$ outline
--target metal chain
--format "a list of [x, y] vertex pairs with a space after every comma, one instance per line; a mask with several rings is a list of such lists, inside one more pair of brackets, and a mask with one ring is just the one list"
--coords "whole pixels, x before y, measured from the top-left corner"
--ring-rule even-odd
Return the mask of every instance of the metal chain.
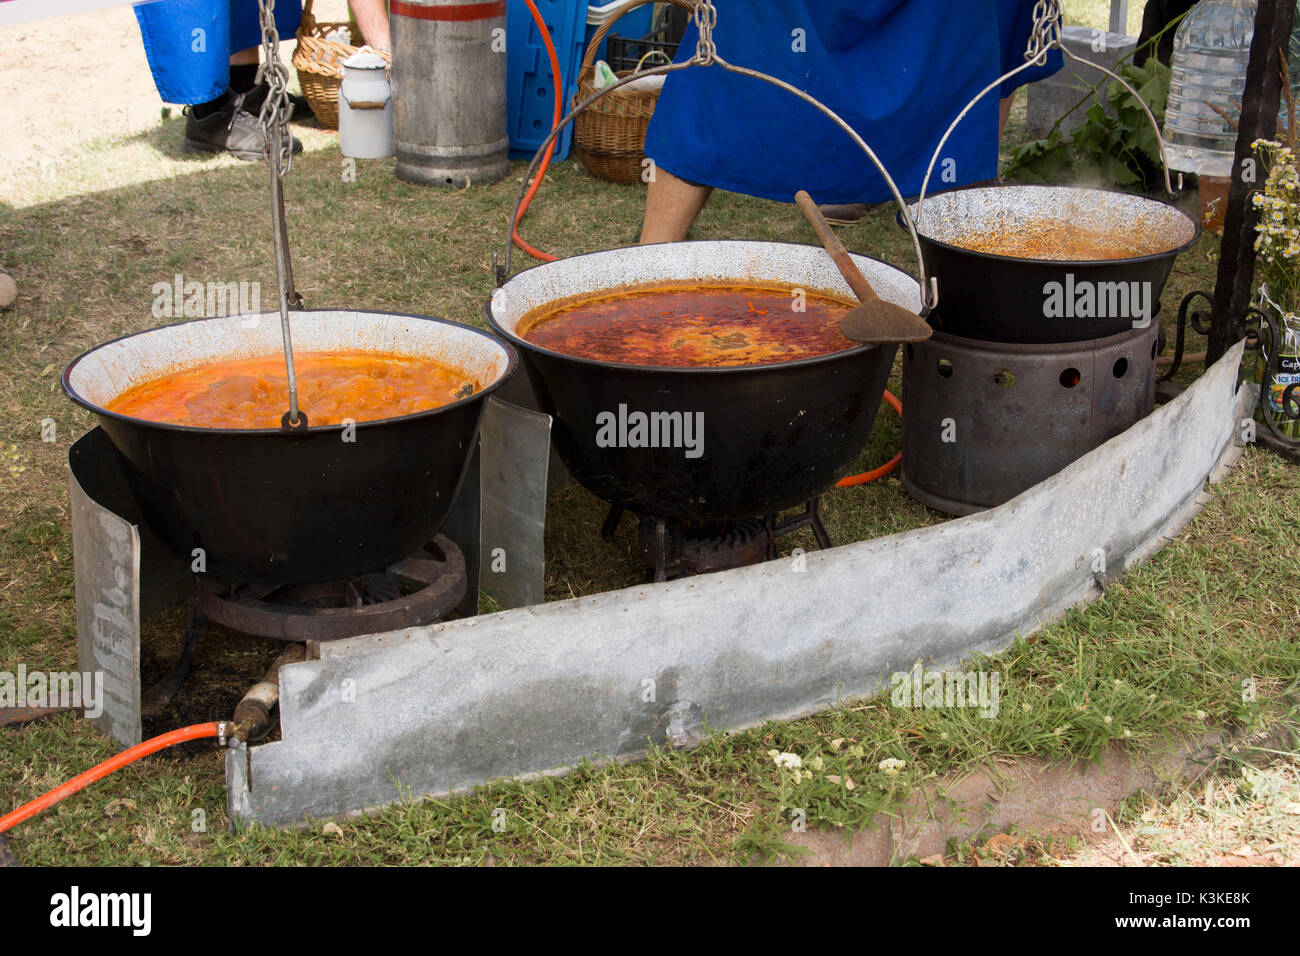
[[274, 0], [259, 0], [262, 35], [262, 60], [257, 82], [266, 82], [270, 89], [260, 112], [259, 121], [264, 137], [264, 154], [270, 175], [272, 226], [276, 261], [279, 309], [290, 407], [280, 422], [286, 431], [305, 433], [308, 423], [306, 414], [300, 411], [289, 316], [290, 308], [301, 308], [301, 298], [294, 287], [283, 198], [283, 178], [291, 168], [293, 139], [288, 127], [291, 111], [287, 92], [288, 72], [279, 55], [279, 39], [274, 17]]
[[717, 51], [712, 36], [712, 30], [716, 26], [717, 12], [712, 0], [699, 0], [692, 17], [698, 29], [698, 41], [695, 55], [691, 62], [704, 66], [711, 65], [714, 61]]
[[280, 132], [278, 170], [282, 177], [289, 172], [292, 161], [292, 138], [288, 127], [291, 110], [288, 93], [289, 73], [279, 54], [279, 39], [274, 14], [275, 0], [259, 0], [263, 54], [258, 76], [258, 83], [265, 81], [269, 87], [269, 92], [262, 105], [258, 121], [264, 133], [264, 153], [269, 162], [276, 148], [273, 134], [277, 127]]
[[1028, 43], [1025, 56], [1026, 61], [1041, 65], [1045, 64], [1047, 51], [1061, 45], [1061, 33], [1062, 9], [1060, 0], [1037, 0], [1033, 10], [1033, 24]]

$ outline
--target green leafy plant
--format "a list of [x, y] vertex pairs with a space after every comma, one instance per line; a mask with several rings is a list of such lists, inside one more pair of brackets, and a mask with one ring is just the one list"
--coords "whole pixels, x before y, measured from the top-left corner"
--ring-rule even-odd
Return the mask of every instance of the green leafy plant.
[[1004, 173], [1005, 178], [1024, 182], [1076, 182], [1156, 189], [1163, 178], [1158, 137], [1141, 103], [1149, 107], [1158, 124], [1163, 122], [1169, 87], [1170, 69], [1153, 56], [1141, 67], [1123, 63], [1117, 71], [1136, 91], [1140, 100], [1118, 82], [1110, 81], [1103, 93], [1096, 87], [1079, 105], [1095, 94], [1096, 100], [1086, 111], [1086, 120], [1066, 138], [1059, 119], [1045, 138], [1029, 142], [1016, 151]]

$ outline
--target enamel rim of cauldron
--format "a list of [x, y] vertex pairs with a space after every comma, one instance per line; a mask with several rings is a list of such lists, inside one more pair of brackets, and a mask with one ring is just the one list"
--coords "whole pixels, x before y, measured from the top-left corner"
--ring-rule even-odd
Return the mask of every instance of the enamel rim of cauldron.
[[[926, 232], [921, 221], [916, 224], [918, 236], [922, 241], [958, 254], [999, 263], [1018, 263], [1075, 267], [1115, 265], [1146, 262], [1178, 255], [1196, 243], [1202, 235], [1202, 226], [1196, 219], [1172, 204], [1159, 199], [1121, 191], [1091, 187], [1043, 184], [999, 183], [987, 185], [973, 185], [949, 190], [926, 197], [926, 203], [958, 193], [967, 192], [990, 192], [1003, 189], [1026, 190], [1044, 190], [1084, 192], [1121, 196], [1127, 199], [1162, 206], [1185, 218], [1193, 227], [1192, 237], [1183, 243], [1159, 252], [1138, 256], [1108, 259], [1060, 259], [1019, 257], [976, 250], [938, 239]], [[897, 225], [906, 229], [900, 210], [896, 215]], [[909, 214], [916, 207], [916, 201], [908, 202]], [[940, 305], [942, 306], [942, 287]]]
[[[799, 368], [867, 352], [881, 346], [860, 344], [819, 355], [779, 362], [759, 363], [724, 366], [668, 366], [606, 361], [545, 348], [537, 345], [503, 326], [494, 316], [492, 298], [485, 305], [485, 315], [492, 330], [512, 343], [528, 351], [593, 367], [650, 373], [699, 374], [753, 373], [759, 371]], [[808, 249], [818, 249], [811, 245], [760, 240], [688, 240], [681, 242], [654, 243], [630, 248], [676, 247], [735, 242], [758, 246], [801, 246]], [[637, 286], [647, 286], [654, 282], [698, 281], [702, 284], [712, 282], [740, 284], [747, 281], [747, 277], [713, 275], [687, 280], [650, 280]], [[876, 258], [852, 253], [854, 258], [878, 263], [916, 283], [914, 274]], [[555, 262], [576, 262], [591, 257], [606, 255], [616, 249], [607, 249], [565, 258]], [[534, 270], [556, 266], [551, 262], [542, 262], [521, 270], [506, 279], [507, 283]], [[809, 288], [809, 292], [845, 299], [852, 298], [834, 290]], [[591, 294], [616, 291], [616, 287], [590, 288]], [[755, 277], [748, 281], [760, 282], [765, 280]], [[925, 319], [929, 310], [918, 313]]]
[[[69, 381], [76, 366], [90, 355], [126, 340], [177, 327], [221, 319], [239, 319], [236, 315], [192, 319], [155, 327], [121, 336], [83, 351], [66, 366], [61, 377], [62, 389], [73, 402], [98, 415], [125, 423], [172, 431], [213, 435], [262, 435], [289, 434], [282, 428], [219, 428], [177, 424], [123, 415], [109, 410], [80, 395]], [[493, 380], [465, 398], [433, 408], [398, 416], [356, 422], [354, 427], [359, 430], [430, 416], [476, 401], [481, 401], [511, 378], [518, 365], [518, 354], [512, 346], [487, 331], [442, 318], [389, 311], [345, 309], [294, 310], [290, 316], [324, 312], [401, 317], [435, 323], [480, 336], [504, 350], [506, 365]], [[313, 434], [340, 431], [346, 426], [342, 423], [316, 426], [310, 424], [310, 409], [304, 407], [309, 423], [307, 432]], [[177, 365], [174, 370], [178, 372], [202, 363]]]

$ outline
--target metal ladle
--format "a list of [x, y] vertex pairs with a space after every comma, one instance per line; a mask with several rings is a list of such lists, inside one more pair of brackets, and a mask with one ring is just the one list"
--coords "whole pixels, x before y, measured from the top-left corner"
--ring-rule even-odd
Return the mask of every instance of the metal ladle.
[[864, 344], [890, 344], [923, 341], [934, 333], [929, 324], [917, 314], [905, 308], [883, 300], [876, 294], [822, 214], [808, 192], [800, 189], [795, 196], [795, 202], [813, 228], [822, 244], [860, 302], [841, 318], [840, 331], [846, 338]]

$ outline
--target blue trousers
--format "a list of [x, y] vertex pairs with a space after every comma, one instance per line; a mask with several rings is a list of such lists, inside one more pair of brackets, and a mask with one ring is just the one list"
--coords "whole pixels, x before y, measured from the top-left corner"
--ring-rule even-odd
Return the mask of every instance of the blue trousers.
[[[165, 102], [183, 104], [203, 103], [218, 98], [229, 85], [229, 58], [232, 53], [259, 45], [261, 41], [258, 0], [159, 0], [135, 7], [147, 58], [159, 95]], [[279, 35], [282, 40], [295, 36], [301, 16], [301, 0], [277, 0], [274, 13]]]

